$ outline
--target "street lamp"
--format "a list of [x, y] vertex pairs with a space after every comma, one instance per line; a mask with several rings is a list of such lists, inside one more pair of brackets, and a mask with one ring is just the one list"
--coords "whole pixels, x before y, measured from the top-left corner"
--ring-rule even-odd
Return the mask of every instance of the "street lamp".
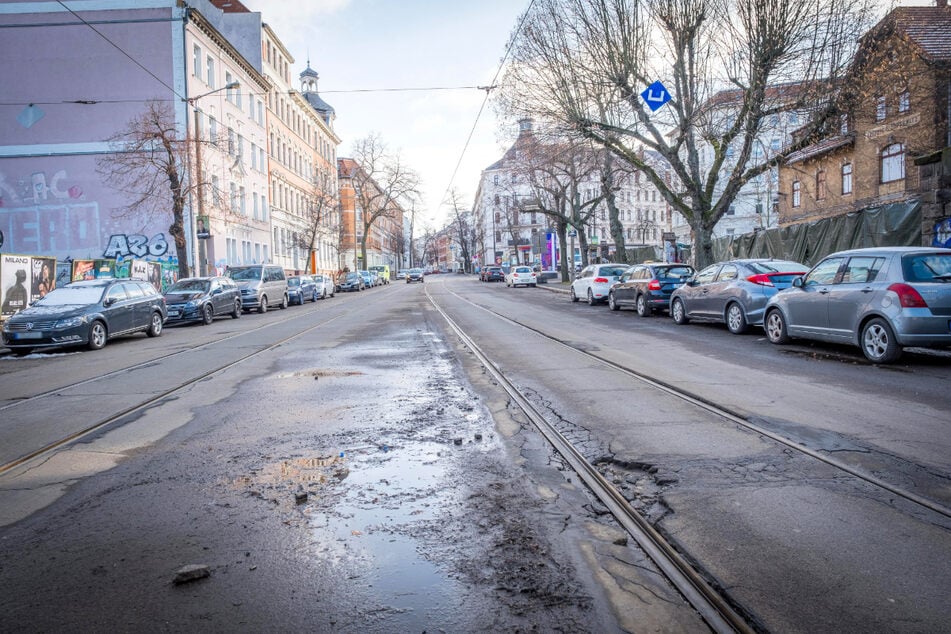
[[[232, 90], [240, 87], [240, 82], [233, 81], [220, 88], [192, 97], [183, 99], [193, 108], [194, 118], [193, 138], [195, 139], [195, 172], [197, 188], [198, 211], [195, 223], [195, 235], [198, 242], [198, 263], [195, 268], [199, 275], [203, 276], [207, 275], [207, 259], [205, 237], [197, 236], [197, 219], [204, 217], [203, 177], [202, 172], [201, 147], [199, 119], [200, 111], [196, 103], [198, 99], [226, 90]], [[190, 226], [188, 235], [192, 235], [192, 230]], [[205, 227], [206, 231], [211, 227]]]

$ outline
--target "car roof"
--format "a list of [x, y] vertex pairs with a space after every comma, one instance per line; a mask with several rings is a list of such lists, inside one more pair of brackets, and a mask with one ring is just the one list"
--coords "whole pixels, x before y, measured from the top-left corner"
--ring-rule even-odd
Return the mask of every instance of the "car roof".
[[845, 250], [833, 253], [826, 257], [832, 256], [853, 255], [880, 255], [882, 256], [894, 254], [925, 253], [946, 253], [951, 254], [951, 249], [923, 246], [894, 246], [892, 247], [870, 247]]

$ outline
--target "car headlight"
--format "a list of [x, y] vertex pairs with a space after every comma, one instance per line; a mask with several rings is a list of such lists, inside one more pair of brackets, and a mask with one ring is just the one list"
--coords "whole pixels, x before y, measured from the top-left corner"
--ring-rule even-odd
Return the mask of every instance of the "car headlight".
[[190, 300], [184, 305], [184, 309], [188, 310], [196, 308], [198, 306], [198, 302], [195, 300]]
[[86, 316], [78, 316], [59, 320], [53, 325], [54, 329], [61, 329], [77, 327], [87, 323], [88, 320]]

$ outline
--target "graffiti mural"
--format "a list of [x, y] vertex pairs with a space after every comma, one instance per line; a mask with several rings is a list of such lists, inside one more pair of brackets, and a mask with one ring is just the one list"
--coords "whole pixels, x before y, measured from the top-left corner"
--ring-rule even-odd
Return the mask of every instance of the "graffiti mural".
[[102, 255], [106, 258], [120, 259], [130, 257], [141, 258], [149, 256], [160, 257], [168, 253], [169, 245], [163, 233], [159, 233], [149, 238], [143, 235], [135, 234], [114, 234], [110, 236], [108, 245]]
[[951, 218], [947, 218], [935, 225], [934, 230], [934, 236], [932, 246], [936, 247], [951, 248]]

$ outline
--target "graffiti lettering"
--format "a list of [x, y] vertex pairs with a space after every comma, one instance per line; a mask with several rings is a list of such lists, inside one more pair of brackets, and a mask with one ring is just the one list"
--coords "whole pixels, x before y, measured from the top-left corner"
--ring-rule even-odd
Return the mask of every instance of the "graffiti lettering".
[[110, 236], [107, 248], [101, 257], [109, 259], [119, 259], [129, 257], [143, 258], [147, 256], [158, 257], [165, 255], [168, 250], [168, 243], [164, 235], [160, 233], [150, 239], [145, 236], [137, 234], [114, 234]]

